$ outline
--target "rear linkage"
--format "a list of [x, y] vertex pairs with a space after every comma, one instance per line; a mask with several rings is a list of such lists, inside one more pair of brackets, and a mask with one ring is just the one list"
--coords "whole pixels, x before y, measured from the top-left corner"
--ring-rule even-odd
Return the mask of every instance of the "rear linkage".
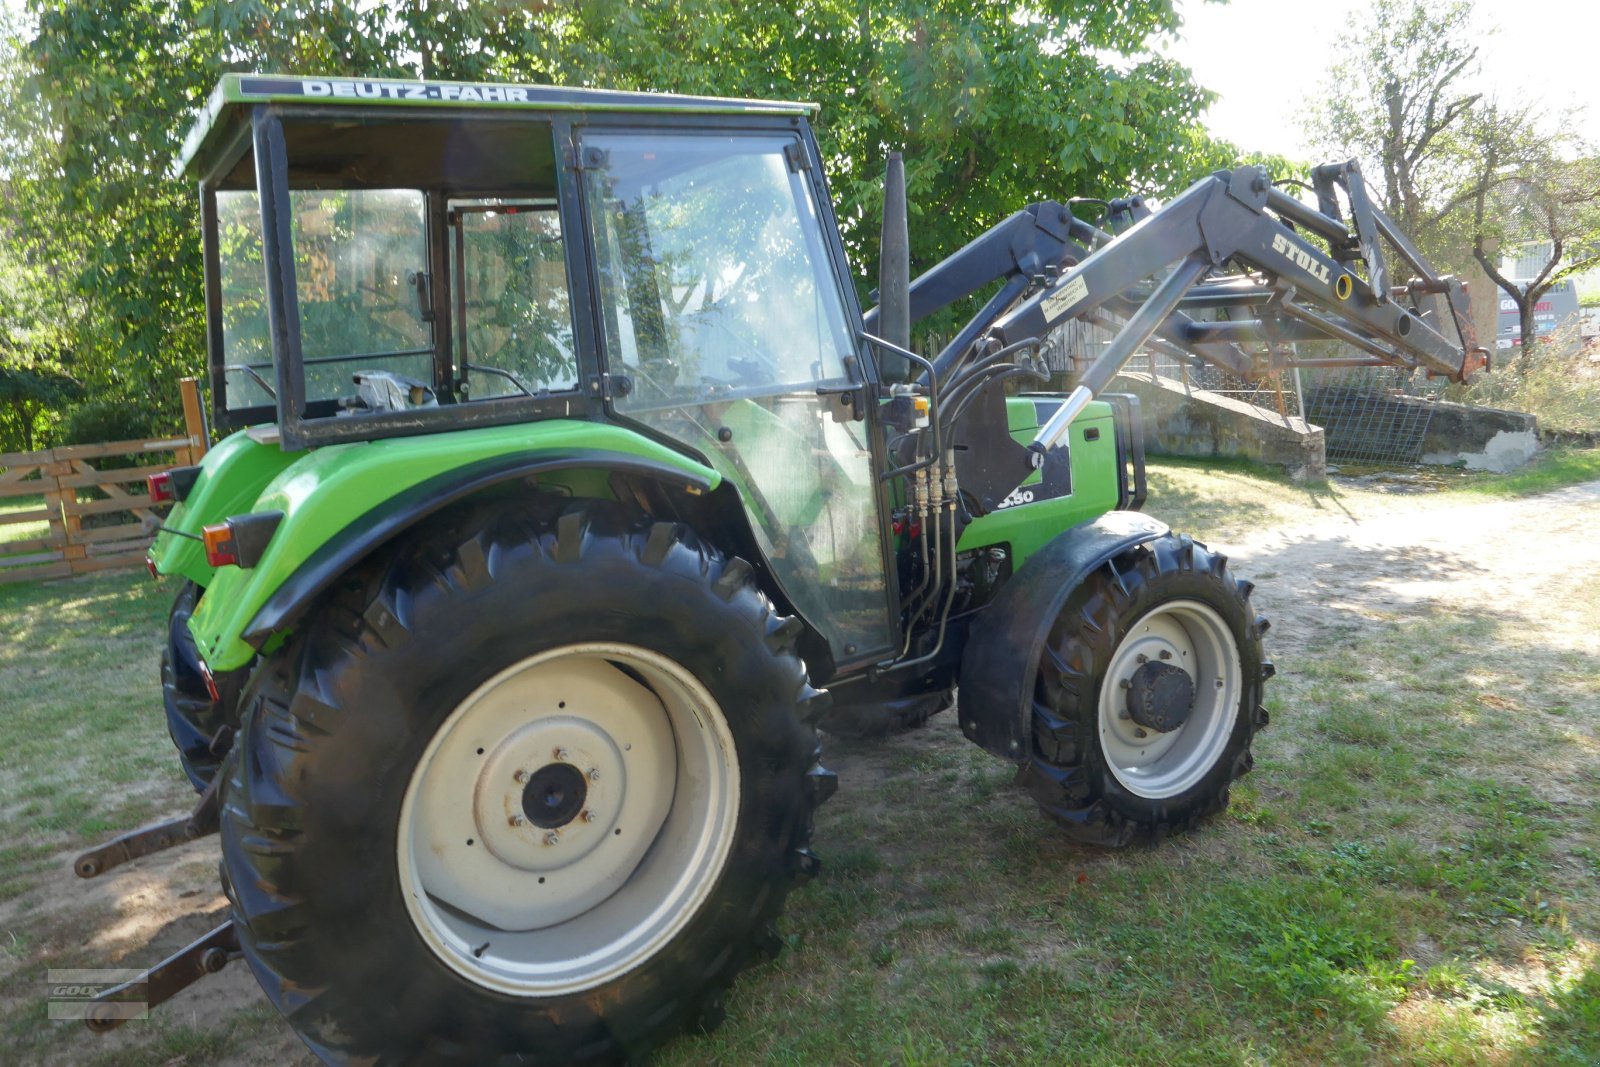
[[[239, 956], [239, 945], [232, 918], [202, 937], [130, 981], [102, 990], [91, 1002], [84, 1022], [92, 1032], [105, 1033], [120, 1026], [128, 1018], [113, 1007], [131, 1000], [153, 1009], [200, 979], [221, 970], [229, 960]], [[218, 832], [220, 809], [220, 785], [224, 775], [214, 775], [190, 815], [160, 822], [129, 832], [79, 855], [72, 866], [80, 878], [93, 878], [140, 857], [181, 845]]]

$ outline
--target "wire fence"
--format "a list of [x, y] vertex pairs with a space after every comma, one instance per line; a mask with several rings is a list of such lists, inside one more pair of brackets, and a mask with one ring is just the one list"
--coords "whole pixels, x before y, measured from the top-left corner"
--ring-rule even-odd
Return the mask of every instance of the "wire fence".
[[1317, 372], [1308, 376], [1305, 398], [1308, 421], [1324, 428], [1327, 457], [1331, 462], [1377, 466], [1418, 464], [1443, 382], [1428, 382], [1420, 373], [1384, 367]]

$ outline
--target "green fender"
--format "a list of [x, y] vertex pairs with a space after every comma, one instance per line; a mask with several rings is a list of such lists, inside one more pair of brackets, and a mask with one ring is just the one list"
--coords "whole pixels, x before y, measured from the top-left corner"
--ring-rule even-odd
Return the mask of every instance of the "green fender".
[[274, 444], [262, 444], [250, 438], [245, 430], [224, 438], [201, 459], [199, 475], [182, 502], [175, 504], [149, 550], [149, 557], [161, 575], [180, 575], [205, 588], [213, 581], [213, 570], [207, 562], [202, 545], [197, 540], [204, 526], [221, 522], [230, 516], [249, 512], [263, 489], [281, 472], [304, 456], [305, 452], [284, 452]]
[[[538, 474], [542, 481], [564, 485], [579, 495], [609, 495], [608, 472], [620, 469], [674, 481], [693, 492], [714, 490], [721, 480], [715, 471], [626, 428], [585, 421], [550, 421], [330, 446], [287, 456], [288, 463], [233, 514], [279, 511], [284, 516], [255, 567], [223, 566], [213, 574], [189, 624], [201, 657], [214, 672], [243, 668], [273, 634], [292, 625], [301, 611], [348, 567], [421, 518], [489, 485]], [[236, 455], [250, 466], [242, 475], [259, 476], [261, 463], [242, 450]], [[224, 459], [208, 474], [219, 484], [232, 480]]]

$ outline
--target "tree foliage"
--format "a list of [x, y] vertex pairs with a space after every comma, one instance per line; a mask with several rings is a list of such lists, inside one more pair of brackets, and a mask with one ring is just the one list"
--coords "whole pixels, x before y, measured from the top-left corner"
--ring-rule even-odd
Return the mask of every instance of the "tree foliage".
[[1311, 114], [1310, 132], [1319, 147], [1337, 154], [1356, 154], [1367, 174], [1381, 177], [1381, 194], [1386, 210], [1408, 234], [1433, 231], [1454, 207], [1450, 194], [1460, 182], [1463, 158], [1459, 133], [1480, 96], [1465, 87], [1477, 69], [1478, 49], [1470, 40], [1471, 3], [1462, 0], [1442, 3], [1425, 0], [1377, 0], [1338, 43], [1337, 50], [1344, 58], [1330, 69], [1328, 82]]
[[[1335, 65], [1309, 117], [1309, 130], [1323, 151], [1359, 158], [1367, 175], [1381, 175], [1382, 206], [1422, 248], [1442, 264], [1459, 268], [1474, 259], [1518, 307], [1524, 346], [1534, 343], [1534, 309], [1540, 297], [1565, 277], [1600, 264], [1600, 167], [1593, 147], [1577, 143], [1562, 116], [1545, 114], [1535, 103], [1502, 101], [1470, 90], [1479, 68], [1471, 24], [1472, 4], [1466, 0], [1378, 0], [1338, 46], [1346, 59]], [[1531, 244], [1549, 244], [1552, 253], [1534, 279], [1509, 279], [1498, 269], [1497, 252]]]
[[[1470, 194], [1472, 254], [1489, 277], [1512, 300], [1518, 311], [1522, 346], [1536, 343], [1535, 310], [1542, 297], [1563, 280], [1600, 266], [1600, 160], [1592, 155], [1573, 160], [1560, 157], [1563, 139], [1539, 136], [1536, 118], [1527, 107], [1507, 111], [1490, 101], [1466, 132], [1468, 141], [1478, 153], [1476, 169], [1465, 187]], [[1544, 262], [1531, 279], [1511, 279], [1499, 270], [1497, 254], [1501, 249], [1530, 244], [1549, 248]]]
[[175, 378], [201, 370], [204, 345], [200, 250], [194, 189], [169, 169], [187, 127], [221, 72], [232, 70], [562, 83], [581, 86], [811, 99], [823, 105], [818, 127], [846, 243], [860, 275], [873, 273], [883, 158], [891, 148], [907, 153], [914, 263], [931, 264], [1009, 213], [1038, 198], [1167, 192], [1184, 183], [1211, 146], [1192, 132], [1205, 97], [1184, 68], [1146, 49], [1148, 36], [1179, 25], [1170, 0], [1039, 0], [1029, 4], [954, 0], [831, 0], [676, 3], [665, 0], [560, 0], [524, 5], [495, 0], [412, 0], [388, 6], [341, 0], [140, 0], [108, 5], [85, 0], [29, 0], [25, 24], [10, 35], [2, 72], [11, 105], [0, 121], [11, 209], [0, 242], [37, 306], [51, 306], [85, 386], [166, 423], [178, 411]]

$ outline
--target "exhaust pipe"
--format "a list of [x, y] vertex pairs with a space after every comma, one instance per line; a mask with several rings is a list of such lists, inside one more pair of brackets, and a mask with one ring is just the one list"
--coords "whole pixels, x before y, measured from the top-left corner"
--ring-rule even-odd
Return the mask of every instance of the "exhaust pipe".
[[[880, 250], [878, 329], [882, 338], [902, 348], [910, 348], [910, 318], [909, 295], [910, 278], [907, 203], [903, 161], [900, 152], [892, 152], [888, 158], [884, 188], [882, 228]], [[880, 374], [885, 383], [905, 382], [910, 376], [910, 364], [906, 358], [892, 351], [880, 349]]]

